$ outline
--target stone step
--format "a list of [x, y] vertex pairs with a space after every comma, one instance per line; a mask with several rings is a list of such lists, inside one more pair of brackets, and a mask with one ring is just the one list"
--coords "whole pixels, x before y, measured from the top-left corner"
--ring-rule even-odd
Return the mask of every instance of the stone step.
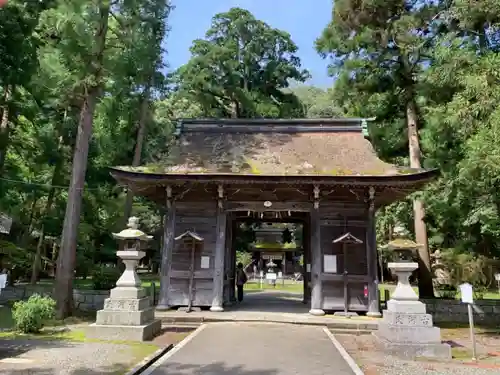
[[228, 322], [252, 322], [292, 324], [318, 326], [325, 326], [330, 329], [339, 330], [338, 332], [360, 332], [360, 334], [368, 333], [377, 330], [378, 326], [378, 321], [372, 321], [368, 320], [364, 321], [355, 321], [352, 319], [330, 319], [328, 318], [320, 320], [308, 320], [304, 319], [298, 320], [292, 319], [262, 318], [258, 319], [241, 317], [236, 318], [231, 316], [224, 317], [222, 314], [217, 318], [205, 316], [183, 315], [156, 314], [156, 318], [161, 320], [163, 325], [168, 326], [175, 326], [187, 324], [192, 325], [199, 325], [203, 323]]
[[200, 324], [196, 323], [186, 323], [180, 324], [182, 323], [176, 324], [163, 324], [162, 322], [162, 331], [165, 332], [174, 332], [176, 333], [189, 332], [194, 330], [200, 326]]

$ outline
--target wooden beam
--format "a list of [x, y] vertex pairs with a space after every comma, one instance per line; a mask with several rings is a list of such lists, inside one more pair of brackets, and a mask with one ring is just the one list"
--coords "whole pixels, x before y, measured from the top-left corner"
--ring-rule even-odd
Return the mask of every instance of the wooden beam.
[[224, 311], [223, 304], [224, 273], [224, 263], [225, 247], [226, 235], [227, 213], [224, 209], [222, 199], [217, 199], [217, 211], [216, 238], [214, 262], [213, 292], [212, 307], [209, 309], [214, 312], [220, 312]]
[[307, 217], [301, 218], [296, 217], [284, 218], [277, 219], [275, 218], [271, 219], [267, 218], [258, 218], [243, 216], [237, 216], [233, 219], [239, 223], [246, 223], [250, 224], [255, 223], [294, 223], [303, 224], [306, 220], [307, 222]]
[[375, 211], [375, 188], [370, 186], [369, 193], [367, 216], [368, 222], [366, 234], [366, 247], [367, 267], [367, 271], [369, 279], [368, 284], [368, 310], [367, 315], [374, 317], [381, 317], [379, 299], [378, 281], [377, 270], [378, 265], [377, 258], [376, 232]]
[[258, 212], [267, 211], [291, 211], [308, 212], [312, 210], [313, 204], [310, 202], [270, 202], [273, 204], [270, 206], [266, 206], [265, 203], [267, 201], [242, 201], [238, 202], [228, 201], [226, 204], [226, 211], [254, 211]]
[[[341, 227], [344, 228], [345, 226], [346, 220], [340, 219], [330, 219], [326, 220], [321, 220], [320, 223], [321, 226], [337, 227]], [[365, 228], [367, 225], [367, 221], [363, 220], [347, 220], [349, 227], [358, 227]]]
[[159, 310], [165, 310], [169, 309], [169, 295], [170, 287], [172, 255], [175, 244], [175, 215], [176, 217], [175, 203], [171, 198], [171, 189], [167, 191], [166, 208], [167, 210], [165, 214], [164, 221], [163, 244], [161, 252], [160, 279], [160, 288], [159, 301], [156, 308]]

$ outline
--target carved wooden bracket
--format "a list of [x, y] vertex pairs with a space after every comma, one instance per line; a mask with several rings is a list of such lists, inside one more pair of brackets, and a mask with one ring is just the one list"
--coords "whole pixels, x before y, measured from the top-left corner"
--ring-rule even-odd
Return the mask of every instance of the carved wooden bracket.
[[166, 187], [167, 203], [166, 201], [167, 207], [169, 210], [172, 206], [172, 187], [169, 185], [167, 185]]
[[224, 205], [223, 204], [224, 192], [224, 188], [222, 184], [219, 184], [217, 188], [218, 196], [218, 207], [219, 209], [223, 209]]
[[314, 209], [319, 209], [319, 203], [320, 189], [318, 185], [314, 185], [313, 194], [314, 192]]
[[369, 189], [369, 206], [370, 210], [372, 210], [374, 209], [374, 205], [376, 189], [372, 186]]

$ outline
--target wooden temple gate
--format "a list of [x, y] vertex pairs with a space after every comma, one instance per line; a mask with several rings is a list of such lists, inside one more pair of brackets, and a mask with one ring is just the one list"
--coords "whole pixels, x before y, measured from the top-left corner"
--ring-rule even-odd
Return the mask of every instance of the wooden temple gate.
[[[207, 306], [213, 311], [224, 311], [224, 306], [234, 300], [235, 249], [232, 245], [236, 221], [248, 220], [251, 213], [258, 213], [263, 220], [271, 220], [275, 212], [285, 213], [286, 222], [298, 221], [304, 223], [304, 302], [310, 303], [310, 314], [321, 315], [330, 310], [367, 312], [369, 316], [380, 316], [375, 221], [376, 210], [420, 188], [436, 175], [436, 171], [403, 169], [386, 163], [377, 158], [366, 135], [363, 119], [284, 120], [228, 120], [184, 120], [179, 122], [178, 139], [165, 164], [141, 167], [114, 167], [111, 173], [123, 185], [163, 206], [166, 210], [162, 251], [160, 297], [157, 309], [166, 309], [176, 306]], [[191, 249], [192, 237], [181, 235], [187, 232], [195, 233], [199, 240], [194, 253]], [[347, 235], [357, 240], [348, 243], [341, 240]]]

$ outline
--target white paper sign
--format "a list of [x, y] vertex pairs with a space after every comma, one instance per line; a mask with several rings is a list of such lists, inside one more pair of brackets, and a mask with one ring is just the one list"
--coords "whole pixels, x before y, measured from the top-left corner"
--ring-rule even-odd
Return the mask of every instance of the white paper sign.
[[278, 272], [278, 278], [282, 278], [283, 277], [283, 273], [282, 272]]
[[259, 274], [261, 279], [262, 278], [264, 277], [264, 272], [261, 270]]
[[201, 261], [200, 268], [203, 269], [209, 269], [210, 267], [210, 257], [208, 256], [201, 256]]
[[336, 255], [324, 255], [324, 272], [327, 273], [337, 273], [337, 259]]
[[7, 278], [7, 274], [0, 274], [0, 290], [5, 288], [6, 286]]
[[473, 289], [471, 284], [465, 283], [460, 285], [461, 299], [463, 303], [473, 304]]
[[277, 277], [276, 273], [267, 273], [266, 275], [266, 279], [269, 280], [276, 280], [277, 278]]
[[496, 273], [494, 276], [496, 281], [500, 281], [500, 273]]
[[306, 264], [306, 272], [311, 272], [311, 264]]

